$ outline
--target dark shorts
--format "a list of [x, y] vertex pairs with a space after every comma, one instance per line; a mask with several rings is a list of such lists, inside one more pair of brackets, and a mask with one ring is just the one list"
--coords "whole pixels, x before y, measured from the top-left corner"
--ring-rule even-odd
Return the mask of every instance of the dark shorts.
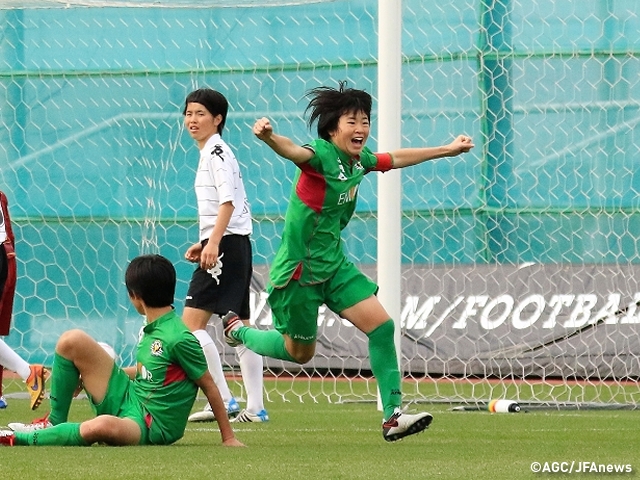
[[[219, 260], [212, 273], [199, 267], [195, 269], [190, 282], [184, 306], [212, 312], [222, 317], [231, 310], [238, 314], [241, 319], [250, 319], [250, 287], [252, 275], [252, 249], [249, 236], [241, 235], [224, 235], [219, 246]], [[206, 239], [201, 245], [206, 245]]]

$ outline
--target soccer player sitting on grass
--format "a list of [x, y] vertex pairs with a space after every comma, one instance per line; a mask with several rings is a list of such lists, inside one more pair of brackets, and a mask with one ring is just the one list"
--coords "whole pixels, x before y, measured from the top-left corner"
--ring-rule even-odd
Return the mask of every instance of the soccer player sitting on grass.
[[369, 136], [372, 99], [365, 91], [348, 88], [341, 81], [339, 89], [320, 87], [310, 91], [311, 99], [306, 111], [310, 111], [309, 128], [317, 120], [318, 139], [301, 147], [286, 137], [274, 133], [271, 123], [267, 118], [258, 119], [253, 128], [254, 134], [280, 156], [291, 161], [298, 167], [286, 213], [281, 245], [271, 266], [268, 302], [271, 308], [275, 330], [266, 331], [245, 327], [232, 311], [223, 318], [226, 341], [231, 345], [242, 344], [261, 355], [299, 363], [308, 362], [316, 352], [318, 308], [323, 304], [350, 322], [368, 337], [371, 369], [377, 381], [384, 411], [382, 431], [385, 440], [394, 441], [425, 430], [433, 419], [429, 413], [407, 414], [402, 409], [401, 379], [394, 340], [394, 323], [376, 297], [378, 287], [349, 261], [343, 251], [341, 231], [348, 223], [355, 209], [358, 188], [366, 173], [407, 167], [437, 158], [457, 156], [474, 148], [471, 138], [461, 135], [447, 145], [429, 148], [406, 148], [387, 153], [374, 154], [365, 145]]
[[[223, 446], [243, 446], [234, 436], [221, 396], [209, 372], [200, 344], [173, 309], [177, 272], [167, 259], [159, 255], [143, 255], [134, 259], [126, 269], [125, 282], [130, 300], [137, 311], [146, 317], [146, 323], [137, 346], [135, 367], [119, 368], [113, 358], [92, 338], [84, 332], [76, 329], [65, 332], [57, 342], [51, 379], [51, 411], [48, 418], [38, 424], [9, 424], [10, 428], [30, 427], [20, 431], [0, 430], [0, 445], [87, 446], [96, 443], [121, 446], [126, 445], [171, 444], [182, 437], [199, 388], [204, 392], [217, 418]], [[67, 422], [71, 402], [80, 377], [97, 416], [81, 423]]]

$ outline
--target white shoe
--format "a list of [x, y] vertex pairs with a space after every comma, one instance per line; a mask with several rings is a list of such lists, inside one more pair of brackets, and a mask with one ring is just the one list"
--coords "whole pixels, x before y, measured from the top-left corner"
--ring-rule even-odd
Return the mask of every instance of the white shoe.
[[188, 417], [188, 422], [211, 422], [215, 421], [215, 416], [212, 411], [211, 407], [208, 402], [202, 411], [196, 412], [192, 414]]
[[420, 433], [429, 427], [433, 419], [432, 415], [426, 412], [422, 412], [417, 414], [408, 414], [397, 408], [394, 413], [388, 420], [384, 422], [382, 427], [383, 431], [383, 436], [385, 440], [391, 442], [399, 440], [409, 435]]
[[249, 410], [244, 409], [236, 418], [232, 420], [232, 422], [241, 423], [245, 423], [252, 422], [256, 423], [265, 422], [269, 421], [269, 417], [267, 411], [264, 409], [257, 413], [253, 413], [248, 411]]
[[33, 422], [28, 424], [20, 423], [8, 423], [8, 428], [14, 432], [23, 433], [29, 433], [34, 431], [43, 429], [48, 428], [53, 426], [51, 422], [49, 422], [48, 415], [43, 418], [34, 420]]
[[[210, 405], [207, 403], [202, 411], [196, 412], [192, 414], [188, 417], [188, 422], [210, 422], [217, 421]], [[237, 416], [240, 411], [240, 407], [236, 399], [232, 398], [229, 402], [225, 402], [225, 407], [226, 407], [229, 418], [233, 418]]]

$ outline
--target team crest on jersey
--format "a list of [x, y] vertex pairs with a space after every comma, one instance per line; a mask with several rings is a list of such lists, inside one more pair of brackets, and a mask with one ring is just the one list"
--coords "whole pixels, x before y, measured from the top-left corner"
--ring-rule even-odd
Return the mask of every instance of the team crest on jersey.
[[220, 284], [220, 280], [219, 278], [222, 273], [223, 264], [222, 259], [224, 255], [224, 253], [219, 256], [217, 261], [215, 265], [211, 268], [206, 271], [212, 276], [218, 286]]
[[161, 356], [163, 353], [163, 346], [161, 341], [159, 340], [154, 340], [150, 348], [150, 354], [154, 356]]

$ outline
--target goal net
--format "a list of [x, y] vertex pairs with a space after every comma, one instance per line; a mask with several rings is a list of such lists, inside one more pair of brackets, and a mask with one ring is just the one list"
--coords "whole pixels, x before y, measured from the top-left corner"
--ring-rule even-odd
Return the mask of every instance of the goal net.
[[[477, 147], [467, 155], [428, 163], [402, 172], [402, 245], [401, 354], [407, 400], [483, 404], [494, 398], [508, 398], [533, 405], [634, 407], [638, 400], [640, 363], [639, 212], [640, 184], [636, 164], [639, 153], [640, 3], [635, 0], [603, 1], [506, 0], [402, 1], [402, 147], [441, 145], [462, 132], [472, 136]], [[193, 183], [198, 151], [182, 127], [182, 104], [189, 91], [204, 86], [220, 89], [231, 102], [225, 137], [240, 161], [255, 219], [253, 240], [255, 270], [252, 319], [257, 328], [272, 328], [264, 290], [269, 264], [277, 249], [295, 167], [278, 157], [251, 135], [253, 120], [268, 115], [281, 133], [303, 143], [313, 138], [303, 119], [305, 91], [347, 79], [348, 85], [377, 94], [378, 1], [258, 1], [0, 1], [0, 188], [8, 195], [16, 235], [19, 274], [12, 332], [5, 340], [30, 361], [50, 364], [57, 337], [75, 326], [114, 346], [124, 363], [131, 361], [141, 320], [129, 304], [122, 278], [128, 261], [140, 253], [159, 252], [175, 263], [179, 279], [176, 306], [180, 313], [193, 267], [183, 259], [186, 247], [197, 240], [196, 204]], [[370, 373], [366, 337], [330, 311], [320, 309], [317, 356], [304, 366], [266, 359], [269, 396], [308, 401], [375, 401], [377, 391]], [[377, 271], [377, 174], [370, 174], [361, 187], [356, 216], [342, 234], [349, 257], [374, 279], [385, 273]], [[218, 344], [228, 369], [238, 369], [234, 351]], [[375, 101], [370, 148], [376, 149], [375, 131], [386, 123], [377, 113]], [[214, 318], [211, 328], [221, 339], [220, 325]]]

